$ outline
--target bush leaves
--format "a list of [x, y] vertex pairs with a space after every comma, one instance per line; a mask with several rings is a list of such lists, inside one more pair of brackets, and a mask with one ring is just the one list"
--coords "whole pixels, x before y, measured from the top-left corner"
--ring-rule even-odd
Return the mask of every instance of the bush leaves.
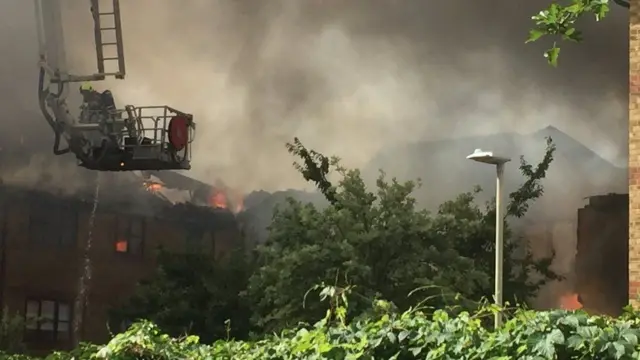
[[[572, 312], [558, 310], [541, 312], [517, 310], [501, 329], [495, 332], [484, 328], [481, 323], [484, 310], [474, 314], [464, 312], [456, 316], [449, 315], [441, 309], [429, 316], [420, 312], [374, 316], [347, 324], [336, 322], [328, 326], [324, 320], [314, 327], [287, 331], [253, 342], [219, 340], [212, 345], [199, 344], [197, 337], [172, 338], [161, 333], [155, 325], [145, 322], [135, 324], [126, 332], [118, 335], [106, 346], [85, 345], [72, 353], [58, 353], [50, 355], [46, 360], [123, 359], [155, 359], [159, 360], [188, 359], [200, 360], [211, 359], [256, 360], [261, 359], [330, 359], [334, 360], [361, 359], [399, 359], [487, 360], [508, 359], [533, 360], [562, 359], [636, 360], [640, 358], [640, 318], [637, 313], [630, 312], [617, 319], [601, 316], [590, 316], [580, 311]], [[28, 357], [4, 355], [3, 360], [34, 360]]]

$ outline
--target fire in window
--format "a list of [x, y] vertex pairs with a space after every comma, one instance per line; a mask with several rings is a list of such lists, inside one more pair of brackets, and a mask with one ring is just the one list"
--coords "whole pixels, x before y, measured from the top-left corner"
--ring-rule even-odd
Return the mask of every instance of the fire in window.
[[142, 253], [144, 242], [144, 225], [143, 220], [121, 217], [117, 219], [117, 230], [115, 242], [115, 250], [119, 253], [127, 253], [138, 254]]
[[117, 240], [116, 245], [116, 251], [122, 253], [126, 253], [128, 249], [128, 244], [127, 240]]
[[32, 340], [47, 340], [51, 341], [64, 340], [68, 340], [70, 337], [71, 309], [69, 304], [61, 302], [49, 300], [28, 300], [26, 304], [25, 318], [26, 336]]

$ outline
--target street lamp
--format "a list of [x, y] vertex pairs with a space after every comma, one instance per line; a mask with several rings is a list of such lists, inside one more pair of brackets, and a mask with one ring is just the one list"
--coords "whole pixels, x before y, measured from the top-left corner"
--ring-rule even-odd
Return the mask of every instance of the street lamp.
[[[495, 279], [494, 298], [495, 302], [499, 307], [503, 307], [503, 267], [504, 257], [503, 253], [504, 249], [503, 238], [504, 229], [503, 226], [502, 203], [502, 182], [505, 163], [510, 162], [510, 158], [495, 156], [492, 152], [484, 151], [480, 149], [476, 149], [472, 154], [467, 156], [467, 159], [487, 164], [495, 165], [497, 170], [496, 185], [496, 227], [495, 250]], [[502, 325], [502, 314], [499, 310], [495, 315], [494, 323], [496, 330]]]

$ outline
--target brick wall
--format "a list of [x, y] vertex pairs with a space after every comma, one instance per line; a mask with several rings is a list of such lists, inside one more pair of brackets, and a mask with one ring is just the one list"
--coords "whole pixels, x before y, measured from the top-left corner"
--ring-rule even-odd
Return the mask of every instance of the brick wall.
[[630, 68], [629, 113], [629, 228], [629, 293], [631, 302], [637, 306], [640, 305], [638, 298], [640, 291], [640, 0], [632, 0], [630, 12]]
[[[24, 313], [27, 300], [55, 301], [73, 306], [82, 269], [83, 254], [88, 228], [91, 204], [82, 204], [72, 199], [64, 199], [45, 194], [22, 191], [10, 191], [0, 187], [0, 305], [6, 306], [11, 313]], [[179, 252], [187, 250], [188, 229], [185, 222], [191, 218], [189, 213], [185, 220], [178, 216], [184, 213], [174, 208], [171, 217], [149, 216], [127, 213], [125, 208], [111, 208], [105, 205], [96, 213], [92, 234], [92, 274], [91, 287], [88, 294], [88, 303], [80, 336], [83, 341], [102, 343], [109, 339], [108, 310], [126, 300], [133, 292], [137, 282], [155, 270], [155, 250], [160, 244], [168, 251]], [[47, 205], [58, 204], [69, 205], [68, 209], [76, 220], [71, 227], [76, 231], [70, 231], [64, 244], [58, 244], [58, 238], [45, 236], [47, 240], [36, 243], [33, 238], [35, 228], [31, 223], [35, 209], [43, 207], [45, 198], [55, 202]], [[206, 224], [201, 240], [196, 242], [200, 251], [216, 256], [224, 255], [238, 240], [237, 225], [233, 222], [221, 222], [221, 217], [235, 221], [235, 217], [195, 209], [195, 213], [202, 213], [202, 218], [197, 219], [199, 224]], [[116, 232], [119, 222], [133, 219], [141, 221], [144, 225], [142, 251], [135, 253], [116, 253], [115, 243], [120, 237]], [[50, 349], [66, 349], [72, 345], [71, 336], [65, 336], [61, 339], [35, 338], [26, 339], [29, 350], [38, 355], [47, 353]]]
[[590, 197], [587, 205], [578, 210], [577, 249], [575, 260], [575, 290], [580, 295], [583, 308], [592, 314], [605, 314], [617, 317], [628, 303], [629, 278], [627, 273], [629, 268], [628, 261], [628, 196], [624, 194], [610, 194]]

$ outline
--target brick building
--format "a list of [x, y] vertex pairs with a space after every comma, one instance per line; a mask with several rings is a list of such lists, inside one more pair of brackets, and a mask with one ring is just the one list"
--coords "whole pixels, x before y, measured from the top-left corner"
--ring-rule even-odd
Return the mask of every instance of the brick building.
[[620, 315], [623, 309], [629, 302], [628, 290], [629, 282], [628, 272], [629, 266], [628, 241], [629, 237], [628, 218], [628, 194], [609, 194], [589, 197], [587, 205], [578, 210], [577, 245], [576, 251], [574, 289], [580, 296], [582, 305], [588, 312], [616, 316]]
[[640, 0], [631, 0], [629, 39], [630, 62], [629, 117], [629, 164], [628, 168], [629, 174], [629, 297], [632, 303], [638, 305], [638, 298], [640, 291]]
[[[25, 334], [26, 343], [31, 350], [38, 352], [56, 348], [63, 349], [72, 346], [72, 325], [74, 317], [74, 303], [83, 269], [83, 256], [88, 233], [93, 202], [89, 198], [56, 196], [48, 192], [1, 186], [0, 191], [0, 304], [11, 312], [51, 320], [46, 322], [28, 322]], [[131, 296], [137, 282], [155, 269], [155, 249], [160, 246], [172, 251], [204, 251], [216, 256], [227, 252], [237, 238], [237, 227], [234, 215], [228, 211], [190, 205], [173, 205], [142, 190], [137, 197], [129, 196], [122, 200], [114, 200], [105, 195], [97, 208], [91, 233], [92, 243], [91, 259], [92, 265], [92, 277], [82, 324], [77, 334], [80, 341], [103, 342], [109, 338], [107, 310]]]

